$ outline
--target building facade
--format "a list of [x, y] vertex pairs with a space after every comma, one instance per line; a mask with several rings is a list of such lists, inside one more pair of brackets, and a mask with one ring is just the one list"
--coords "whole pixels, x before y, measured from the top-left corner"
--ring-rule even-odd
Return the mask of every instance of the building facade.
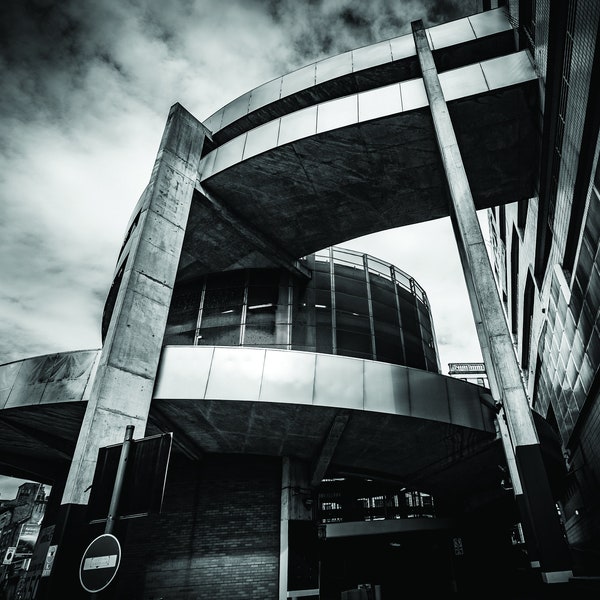
[[[537, 584], [567, 584], [574, 575], [594, 574], [597, 531], [593, 526], [595, 502], [595, 445], [592, 329], [598, 305], [593, 286], [593, 182], [597, 161], [597, 115], [593, 108], [597, 60], [597, 10], [591, 3], [515, 3], [427, 29], [415, 21], [412, 33], [316, 62], [249, 91], [201, 123], [177, 103], [171, 108], [151, 178], [128, 224], [104, 310], [102, 349], [39, 357], [0, 366], [3, 462], [12, 474], [31, 473], [54, 486], [40, 536], [45, 544], [41, 569], [30, 586], [36, 598], [87, 597], [76, 577], [84, 549], [106, 527], [87, 512], [99, 449], [120, 444], [128, 426], [138, 438], [172, 431], [173, 443], [161, 512], [116, 521], [114, 532], [124, 548], [117, 576], [103, 594], [117, 598], [339, 598], [344, 592], [370, 588], [387, 600], [416, 585], [423, 594], [470, 593], [493, 581], [497, 590]], [[448, 216], [452, 219], [481, 345], [490, 389], [440, 374], [433, 323], [425, 293], [410, 276], [378, 259], [337, 248], [335, 244], [372, 232]], [[497, 206], [495, 225], [514, 212], [521, 228], [494, 237], [497, 286], [475, 211]], [[564, 448], [569, 458], [591, 466], [566, 476]], [[570, 270], [558, 266], [569, 248], [574, 260]], [[533, 253], [531, 277], [525, 276], [527, 248]], [[564, 407], [583, 400], [581, 415]], [[585, 119], [575, 106], [588, 97]], [[523, 245], [516, 260], [509, 238]], [[516, 274], [506, 266], [512, 259], [520, 267]], [[578, 282], [582, 295], [567, 291]]]
[[598, 278], [600, 228], [599, 191], [600, 187], [599, 150], [599, 57], [598, 32], [600, 9], [595, 3], [567, 2], [561, 3], [525, 2], [513, 14], [520, 19], [521, 43], [531, 51], [541, 76], [544, 123], [539, 163], [540, 172], [535, 194], [531, 199], [494, 208], [489, 214], [496, 275], [532, 407], [552, 423], [560, 438], [569, 473], [562, 501], [566, 531], [574, 557], [580, 568], [597, 571], [600, 542], [599, 513], [591, 507], [598, 504], [600, 468], [598, 376], [600, 340], [598, 315], [600, 282]]

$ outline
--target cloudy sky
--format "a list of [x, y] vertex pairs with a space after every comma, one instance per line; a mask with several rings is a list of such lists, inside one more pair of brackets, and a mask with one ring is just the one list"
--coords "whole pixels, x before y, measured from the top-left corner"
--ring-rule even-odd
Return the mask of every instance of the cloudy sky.
[[[201, 121], [235, 97], [273, 78], [318, 59], [381, 40], [410, 32], [410, 21], [421, 18], [429, 26], [476, 12], [476, 1], [388, 0], [111, 0], [1, 0], [0, 5], [0, 271], [0, 364], [39, 354], [100, 347], [100, 325], [102, 309], [129, 216], [149, 177], [169, 107], [178, 101]], [[361, 238], [345, 245], [391, 262], [415, 277], [428, 293], [431, 302], [443, 373], [448, 362], [481, 360], [468, 300], [449, 221], [443, 220]]]

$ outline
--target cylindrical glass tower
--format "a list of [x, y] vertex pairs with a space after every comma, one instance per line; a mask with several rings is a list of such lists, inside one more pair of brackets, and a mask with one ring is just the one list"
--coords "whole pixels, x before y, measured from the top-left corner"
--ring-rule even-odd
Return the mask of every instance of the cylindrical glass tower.
[[301, 259], [313, 276], [304, 281], [281, 269], [250, 269], [219, 272], [182, 282], [175, 286], [164, 342], [170, 345], [254, 346], [319, 352], [370, 359], [439, 372], [439, 366], [433, 325], [427, 295], [414, 279], [396, 267], [368, 255], [334, 246]]

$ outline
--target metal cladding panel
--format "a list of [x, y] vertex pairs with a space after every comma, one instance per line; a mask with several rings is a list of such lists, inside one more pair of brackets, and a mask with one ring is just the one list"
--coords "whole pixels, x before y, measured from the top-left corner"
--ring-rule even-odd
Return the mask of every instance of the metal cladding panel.
[[451, 418], [453, 422], [460, 422], [471, 423], [473, 427], [484, 429], [491, 432], [495, 432], [494, 423], [493, 410], [481, 402], [480, 395], [483, 391], [489, 391], [479, 386], [472, 384], [465, 385], [465, 382], [449, 377], [446, 382]]
[[0, 398], [0, 408], [14, 408], [22, 406], [86, 400], [86, 392], [99, 355], [99, 351], [80, 351], [40, 356], [5, 365], [0, 365], [0, 380], [3, 386]]
[[206, 391], [205, 398], [226, 400], [231, 398], [239, 400], [258, 400], [263, 372], [265, 350], [261, 349], [246, 348], [242, 353], [237, 348], [221, 347], [216, 347], [214, 353]]
[[398, 370], [396, 366], [388, 363], [372, 362], [365, 362], [365, 393], [364, 406], [365, 410], [403, 415], [411, 415], [410, 393], [408, 382], [408, 369]]
[[0, 409], [4, 408], [18, 375], [24, 361], [18, 361], [6, 364], [0, 366]]
[[[316, 93], [313, 87], [336, 80], [352, 81], [352, 74], [369, 69], [375, 69], [415, 56], [416, 52], [412, 35], [408, 34], [362, 47], [309, 64], [262, 85], [233, 100], [202, 122], [211, 131], [215, 134], [237, 120], [278, 101], [309, 90]], [[427, 35], [434, 50], [446, 50], [453, 47], [461, 48], [470, 42], [511, 30], [512, 26], [504, 10], [500, 8], [472, 16], [459, 19], [427, 29]], [[347, 85], [339, 89], [347, 89]]]
[[215, 347], [200, 346], [194, 347], [192, 352], [188, 346], [169, 346], [164, 348], [156, 379], [156, 384], [154, 392], [154, 398], [203, 399], [205, 395], [213, 356]]
[[[493, 432], [494, 411], [482, 406], [479, 397], [480, 389], [465, 382], [438, 374], [386, 363], [340, 356], [298, 351], [231, 347], [183, 346], [169, 346], [164, 348], [153, 400], [177, 400], [236, 401], [326, 407], [419, 418]], [[228, 412], [234, 420], [246, 417]]]
[[280, 351], [266, 351], [263, 379], [260, 394], [260, 400], [267, 402], [277, 402], [303, 404], [312, 404], [313, 400], [315, 373], [315, 366], [317, 355], [313, 353], [308, 353]]
[[[385, 86], [314, 105], [287, 114], [268, 123], [269, 129], [264, 125], [239, 135], [206, 155], [199, 164], [200, 181], [207, 181], [213, 175], [261, 153], [266, 153], [278, 147], [325, 132], [347, 127], [388, 116], [397, 115], [422, 108], [429, 105], [422, 78], [416, 78], [400, 82], [400, 102], [393, 86]], [[536, 74], [527, 51], [523, 51], [451, 70], [439, 75], [446, 101], [452, 101], [482, 95], [490, 92], [535, 80]], [[253, 146], [247, 153], [244, 149], [247, 137], [251, 138]]]
[[452, 422], [448, 400], [446, 385], [446, 379], [436, 374], [416, 369], [409, 369], [408, 374], [408, 378], [411, 396], [411, 415], [417, 417], [439, 421], [448, 422]]
[[316, 363], [315, 382], [314, 403], [323, 406], [331, 406], [363, 410], [363, 361], [359, 359], [330, 355], [318, 354]]

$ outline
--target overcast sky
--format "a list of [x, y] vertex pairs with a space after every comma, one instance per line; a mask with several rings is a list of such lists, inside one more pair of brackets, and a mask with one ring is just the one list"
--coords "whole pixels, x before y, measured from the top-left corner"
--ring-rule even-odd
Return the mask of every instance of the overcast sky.
[[[0, 271], [0, 364], [34, 355], [99, 347], [101, 314], [128, 218], [148, 180], [170, 105], [178, 101], [201, 121], [235, 97], [269, 80], [315, 60], [370, 43], [410, 32], [410, 21], [421, 18], [427, 26], [475, 13], [477, 1], [389, 0], [169, 0], [61, 0], [1, 0], [0, 5]], [[450, 362], [481, 360], [466, 291], [448, 219], [368, 236], [343, 245], [391, 262], [414, 277], [428, 293], [432, 309], [443, 373]]]

